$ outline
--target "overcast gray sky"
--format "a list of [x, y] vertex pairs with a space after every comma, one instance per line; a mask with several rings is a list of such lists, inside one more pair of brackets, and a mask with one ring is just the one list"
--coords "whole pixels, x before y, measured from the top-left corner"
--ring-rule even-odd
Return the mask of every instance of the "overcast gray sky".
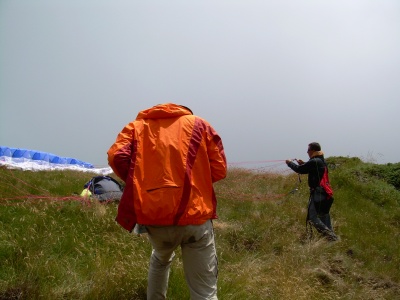
[[400, 127], [400, 0], [338, 0], [332, 1], [282, 0], [170, 1], [98, 0], [0, 0], [0, 145], [37, 150], [75, 158], [101, 166], [107, 165], [106, 152], [122, 128], [136, 117], [138, 112], [159, 103], [172, 102], [188, 106], [198, 115], [209, 121], [222, 137], [229, 162], [280, 160], [290, 158], [306, 159], [307, 144], [312, 141], [320, 142], [327, 156], [357, 156], [365, 160], [383, 163], [400, 161], [400, 140], [397, 132]]

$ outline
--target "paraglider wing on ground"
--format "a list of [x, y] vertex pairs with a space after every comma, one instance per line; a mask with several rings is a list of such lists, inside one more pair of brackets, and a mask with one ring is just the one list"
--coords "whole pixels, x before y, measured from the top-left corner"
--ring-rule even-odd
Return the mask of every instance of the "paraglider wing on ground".
[[93, 164], [82, 161], [74, 158], [66, 157], [61, 157], [50, 153], [32, 150], [0, 146], [0, 166], [4, 166], [8, 168], [36, 171], [43, 170], [63, 170], [67, 169], [88, 172], [105, 175], [113, 173], [110, 167], [102, 168], [95, 168]]

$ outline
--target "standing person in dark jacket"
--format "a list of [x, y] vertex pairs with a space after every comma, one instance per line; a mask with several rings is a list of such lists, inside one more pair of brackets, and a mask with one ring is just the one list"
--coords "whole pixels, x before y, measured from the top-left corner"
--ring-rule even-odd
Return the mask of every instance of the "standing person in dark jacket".
[[310, 190], [310, 197], [308, 207], [308, 211], [307, 222], [310, 222], [317, 230], [319, 232], [329, 240], [334, 241], [338, 240], [338, 238], [334, 232], [331, 224], [330, 209], [334, 199], [328, 195], [321, 185], [321, 180], [328, 169], [324, 159], [324, 156], [319, 143], [313, 142], [308, 145], [308, 150], [307, 152], [310, 159], [306, 163], [301, 160], [296, 160], [298, 164], [294, 163], [293, 160], [286, 160], [287, 165], [295, 172], [301, 174], [308, 174], [308, 183]]

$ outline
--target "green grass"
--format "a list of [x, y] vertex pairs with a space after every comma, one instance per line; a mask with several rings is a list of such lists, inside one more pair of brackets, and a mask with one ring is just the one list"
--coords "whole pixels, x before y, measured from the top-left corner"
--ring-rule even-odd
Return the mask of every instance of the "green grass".
[[[307, 239], [305, 222], [308, 193], [306, 176], [302, 176], [302, 183], [298, 186], [298, 176], [292, 173], [278, 174], [254, 172], [243, 169], [230, 169], [227, 178], [215, 185], [218, 201], [219, 219], [214, 221], [219, 264], [218, 297], [223, 299], [400, 299], [400, 191], [395, 177], [400, 164], [377, 165], [363, 162], [357, 158], [334, 157], [329, 159], [331, 182], [335, 191], [335, 201], [331, 211], [334, 227], [341, 240], [335, 243], [330, 243], [320, 238], [315, 231], [312, 240]], [[79, 197], [84, 185], [94, 174], [66, 171], [48, 171], [34, 172], [0, 168], [0, 299], [146, 299], [147, 272], [151, 248], [146, 235], [137, 236], [129, 233], [115, 223], [117, 203], [102, 204]], [[167, 299], [190, 299], [184, 278], [179, 249], [171, 272]], [[297, 192], [289, 194], [295, 187], [299, 188]]]

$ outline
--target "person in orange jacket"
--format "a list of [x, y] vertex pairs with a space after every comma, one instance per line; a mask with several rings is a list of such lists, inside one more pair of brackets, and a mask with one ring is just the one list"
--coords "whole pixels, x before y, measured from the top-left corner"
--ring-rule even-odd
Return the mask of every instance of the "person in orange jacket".
[[208, 122], [192, 113], [187, 107], [171, 103], [164, 103], [139, 112], [135, 120], [127, 125], [119, 134], [115, 142], [108, 151], [108, 161], [115, 174], [126, 183], [118, 208], [116, 220], [122, 227], [131, 232], [137, 224], [144, 226], [153, 249], [151, 254], [148, 278], [147, 299], [165, 299], [168, 285], [169, 272], [176, 248], [181, 247], [185, 277], [191, 294], [191, 299], [217, 299], [217, 277], [218, 269], [212, 220], [217, 218], [217, 203], [213, 183], [226, 177], [227, 167], [225, 154], [221, 138]]

